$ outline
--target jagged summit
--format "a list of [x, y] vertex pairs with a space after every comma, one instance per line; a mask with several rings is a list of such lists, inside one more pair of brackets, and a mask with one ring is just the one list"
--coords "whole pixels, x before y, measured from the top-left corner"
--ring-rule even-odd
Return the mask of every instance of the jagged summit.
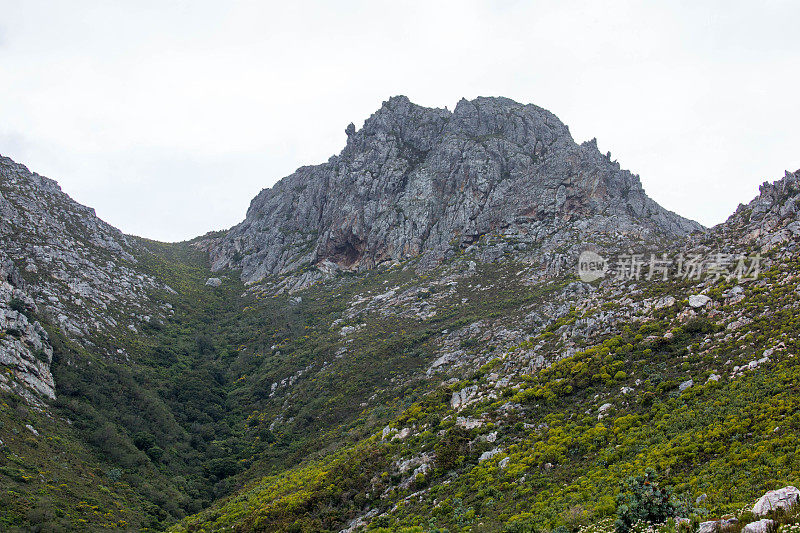
[[254, 198], [244, 221], [221, 238], [205, 242], [214, 269], [241, 268], [243, 281], [256, 282], [269, 276], [304, 271], [306, 280], [313, 278], [308, 272], [370, 268], [383, 262], [420, 256], [422, 264], [434, 264], [457, 248], [470, 245], [484, 235], [499, 232], [545, 246], [590, 239], [594, 236], [681, 236], [703, 227], [664, 209], [645, 195], [639, 179], [602, 154], [593, 143], [576, 144], [567, 127], [555, 115], [537, 106], [520, 104], [506, 98], [462, 99], [453, 111], [422, 107], [401, 95], [387, 100], [357, 132], [352, 125], [347, 128], [347, 144], [340, 154], [321, 165], [303, 167]]
[[784, 177], [774, 182], [764, 182], [759, 188], [759, 195], [745, 205], [741, 203], [737, 209], [720, 228], [723, 233], [739, 235], [746, 241], [754, 242], [766, 250], [771, 247], [790, 243], [786, 246], [794, 248], [793, 240], [800, 235], [800, 222], [797, 218], [800, 207], [800, 169], [793, 172], [786, 171]]

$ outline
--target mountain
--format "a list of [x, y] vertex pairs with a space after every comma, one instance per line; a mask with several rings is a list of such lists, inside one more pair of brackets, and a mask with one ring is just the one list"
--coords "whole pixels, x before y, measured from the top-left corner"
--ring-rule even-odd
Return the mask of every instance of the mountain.
[[7, 158], [0, 156], [0, 244], [0, 270], [2, 274], [0, 320], [5, 330], [18, 333], [4, 337], [0, 362], [10, 370], [11, 382], [2, 383], [36, 400], [26, 392], [29, 387], [39, 394], [52, 399], [55, 395], [53, 379], [49, 368], [53, 351], [46, 332], [39, 322], [29, 320], [31, 314], [39, 315], [70, 338], [79, 339], [112, 357], [128, 357], [124, 350], [104, 350], [91, 340], [101, 333], [112, 338], [121, 331], [137, 332], [143, 322], [162, 320], [171, 310], [151, 298], [153, 291], [164, 288], [150, 276], [142, 274], [137, 264], [141, 250], [117, 229], [97, 218], [93, 210], [75, 202], [61, 191], [56, 182], [38, 175]]
[[[638, 489], [669, 486], [673, 491], [656, 522], [675, 516], [705, 521], [700, 530], [753, 528], [762, 510], [792, 500], [800, 476], [796, 440], [800, 402], [798, 352], [800, 170], [761, 187], [759, 197], [739, 207], [724, 224], [708, 229], [663, 209], [645, 195], [639, 179], [599, 152], [594, 142], [577, 145], [561, 122], [547, 110], [501, 98], [462, 100], [453, 111], [428, 109], [394, 96], [358, 130], [349, 125], [345, 150], [322, 165], [304, 167], [255, 197], [244, 221], [230, 230], [171, 245], [125, 235], [64, 194], [55, 183], [4, 157], [0, 163], [0, 525], [10, 531], [520, 531], [599, 532], [632, 531]], [[797, 509], [768, 514], [781, 525], [798, 521]], [[784, 487], [754, 511], [744, 512], [765, 492]]]
[[702, 227], [664, 209], [645, 195], [639, 179], [599, 152], [594, 140], [578, 146], [565, 126], [555, 115], [534, 105], [522, 105], [506, 98], [480, 98], [460, 101], [453, 111], [420, 107], [401, 96], [391, 98], [356, 131], [351, 123], [345, 149], [325, 164], [301, 168], [254, 198], [244, 221], [208, 245], [213, 269], [238, 268], [247, 284], [270, 277], [303, 272], [300, 288], [329, 271], [371, 268], [382, 263], [421, 256], [422, 265], [431, 266], [490, 233], [500, 233], [546, 249], [604, 238], [683, 236]]

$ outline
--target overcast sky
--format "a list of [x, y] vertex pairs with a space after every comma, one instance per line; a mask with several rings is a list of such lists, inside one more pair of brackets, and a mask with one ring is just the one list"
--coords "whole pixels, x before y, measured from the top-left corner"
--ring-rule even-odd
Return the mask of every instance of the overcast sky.
[[181, 240], [240, 222], [252, 197], [299, 166], [323, 162], [345, 146], [345, 126], [352, 121], [358, 126], [390, 96], [404, 94], [421, 105], [453, 108], [460, 97], [504, 96], [550, 109], [567, 124], [578, 143], [596, 136], [601, 150], [641, 177], [646, 193], [666, 207], [709, 226], [722, 221], [740, 204], [756, 196], [758, 184], [800, 167], [800, 39], [797, 35], [800, 2], [665, 2], [469, 2], [379, 2], [152, 2], [0, 1], [0, 152], [61, 183], [62, 189], [126, 232], [163, 240]]

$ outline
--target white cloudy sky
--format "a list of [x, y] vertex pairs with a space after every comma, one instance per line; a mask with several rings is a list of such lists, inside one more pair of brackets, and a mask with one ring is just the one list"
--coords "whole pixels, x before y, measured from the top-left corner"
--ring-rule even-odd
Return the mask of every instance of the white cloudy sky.
[[600, 149], [641, 176], [646, 191], [664, 206], [708, 225], [720, 222], [741, 202], [750, 201], [762, 181], [782, 178], [784, 170], [800, 169], [800, 40], [797, 36], [800, 1], [542, 2], [404, 1], [259, 2], [51, 2], [0, 0], [0, 152], [61, 183], [63, 189], [81, 202], [95, 207], [100, 216], [127, 232], [163, 240], [181, 240], [241, 221], [252, 196], [302, 165], [322, 162], [345, 146], [344, 127], [352, 121], [358, 126], [391, 95], [404, 94], [422, 105], [452, 108], [461, 97], [503, 96], [549, 108], [567, 124], [578, 142], [597, 136]]

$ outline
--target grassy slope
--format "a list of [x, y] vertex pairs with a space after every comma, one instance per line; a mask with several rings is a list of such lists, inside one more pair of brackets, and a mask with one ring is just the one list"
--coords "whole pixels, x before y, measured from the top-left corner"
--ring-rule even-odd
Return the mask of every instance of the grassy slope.
[[[612, 514], [619, 480], [652, 466], [687, 499], [707, 494], [706, 511], [715, 516], [741, 508], [767, 490], [800, 482], [796, 433], [800, 425], [800, 367], [798, 363], [796, 278], [800, 266], [796, 262], [773, 269], [748, 288], [745, 300], [722, 308], [726, 314], [680, 323], [674, 309], [662, 310], [540, 373], [498, 390], [499, 399], [488, 399], [459, 413], [485, 422], [482, 428], [467, 430], [454, 425], [455, 414], [449, 406], [450, 393], [468, 382], [436, 391], [408, 408], [391, 426], [412, 428], [412, 435], [404, 440], [383, 440], [377, 435], [253, 484], [247, 490], [182, 523], [180, 531], [208, 531], [231, 527], [240, 531], [337, 531], [346, 521], [375, 508], [381, 515], [369, 527], [495, 531], [580, 525]], [[430, 471], [413, 479], [403, 489], [399, 482], [410, 477], [397, 469], [397, 461], [433, 452], [438, 458]], [[761, 357], [763, 350], [780, 345], [768, 364], [731, 378], [731, 368]], [[716, 321], [740, 311], [754, 322], [729, 336]], [[470, 381], [483, 387], [492, 368], [483, 368]], [[490, 460], [478, 462], [481, 453], [497, 446], [503, 451]], [[613, 404], [606, 417], [598, 421], [598, 405], [603, 401]], [[681, 393], [676, 386], [691, 377], [696, 385]], [[485, 435], [498, 431], [496, 443], [486, 442]], [[721, 285], [710, 293], [718, 298], [727, 287]], [[712, 372], [722, 375], [718, 382], [706, 382]], [[635, 390], [626, 395], [619, 394], [624, 385]], [[507, 402], [520, 408], [501, 409]], [[668, 287], [650, 289], [654, 295]]]
[[[451, 393], [469, 384], [495, 389], [492, 373], [514, 362], [514, 349], [463, 382], [444, 386], [421, 378], [444, 332], [489, 319], [511, 328], [530, 308], [537, 308], [570, 280], [529, 287], [516, 276], [525, 266], [510, 260], [479, 267], [452, 291], [435, 282], [445, 271], [421, 279], [403, 266], [338, 279], [303, 291], [301, 299], [243, 296], [244, 287], [233, 276], [216, 289], [204, 286], [209, 273], [201, 254], [189, 246], [142, 242], [152, 253], [139, 258], [143, 268], [178, 291], [154, 295], [174, 305], [175, 316], [140, 333], [94, 341], [124, 348], [132, 360], [102, 359], [51, 331], [57, 350], [54, 371], [60, 392], [51, 419], [7, 401], [0, 411], [1, 421], [4, 526], [50, 525], [83, 530], [163, 528], [221, 498], [211, 509], [182, 522], [178, 529], [209, 529], [333, 531], [372, 508], [382, 514], [370, 526], [498, 530], [515, 523], [547, 527], [602, 518], [612, 512], [617, 480], [653, 465], [682, 493], [708, 495], [707, 507], [718, 514], [747, 502], [762, 491], [797, 479], [795, 432], [798, 373], [792, 355], [796, 353], [796, 281], [785, 282], [785, 273], [772, 272], [737, 305], [755, 320], [743, 334], [727, 339], [715, 332], [714, 319], [680, 325], [672, 308], [618, 330], [619, 338], [600, 339], [573, 357], [536, 376], [521, 376], [495, 390], [497, 397], [469, 406], [457, 415], [483, 420], [482, 428], [460, 429], [449, 403]], [[436, 314], [423, 319], [382, 313], [380, 309], [358, 311], [354, 298], [421, 286], [413, 305], [436, 300]], [[612, 299], [597, 309], [587, 309], [559, 319], [520, 350], [542, 343], [544, 352], [559, 352], [558, 335], [580, 316], [590, 316], [622, 305]], [[730, 380], [724, 361], [748, 362], [781, 339], [786, 346], [769, 366]], [[417, 477], [397, 469], [397, 460], [435, 454], [431, 470]], [[373, 435], [386, 424], [412, 430], [408, 439], [384, 441]], [[497, 348], [480, 341], [462, 343], [461, 347], [483, 358]], [[23, 424], [31, 423], [45, 435], [35, 446]], [[606, 400], [614, 406], [605, 419], [597, 421], [597, 407]], [[698, 385], [678, 395], [676, 385], [691, 376]], [[480, 454], [497, 446], [502, 453], [479, 464]], [[670, 342], [645, 340], [675, 329]], [[647, 297], [676, 289], [656, 286], [646, 289]], [[724, 376], [719, 383], [704, 384], [712, 370]], [[292, 384], [272, 390], [272, 384], [294, 377]], [[352, 334], [341, 336], [343, 325], [359, 326]], [[793, 263], [785, 266], [792, 275], [800, 269]], [[622, 398], [623, 385], [636, 390]], [[61, 450], [71, 459], [63, 469]], [[495, 444], [484, 438], [497, 430]]]
[[[0, 448], [0, 478], [2, 485], [0, 496], [0, 529], [5, 531], [24, 530], [31, 525], [40, 525], [48, 531], [63, 531], [87, 528], [124, 529], [129, 526], [137, 529], [146, 513], [144, 501], [130, 486], [118, 480], [118, 473], [102, 462], [82, 442], [76, 430], [63, 421], [46, 416], [21, 404], [16, 395], [4, 395], [0, 400], [0, 439], [4, 443]], [[36, 437], [26, 425], [33, 427], [40, 434]]]
[[[81, 503], [48, 491], [42, 479], [13, 480], [14, 471], [0, 471], [0, 479], [15, 491], [7, 493], [8, 525], [24, 527], [34, 524], [91, 530], [114, 529], [122, 519], [133, 529], [162, 528], [263, 475], [277, 473], [309, 457], [320, 456], [367, 437], [437, 383], [417, 378], [432, 359], [435, 339], [442, 330], [453, 329], [489, 316], [513, 317], [521, 303], [539, 301], [543, 292], [511, 281], [491, 293], [463, 290], [440, 299], [437, 315], [426, 319], [392, 317], [371, 311], [341, 322], [364, 325], [346, 339], [330, 324], [343, 317], [355, 295], [378, 294], [390, 287], [413, 287], [420, 281], [411, 268], [400, 267], [357, 276], [344, 276], [331, 284], [320, 284], [304, 292], [302, 302], [292, 302], [288, 296], [259, 298], [243, 296], [244, 288], [232, 275], [218, 288], [204, 286], [209, 273], [203, 255], [189, 246], [140, 241], [150, 253], [140, 254], [138, 267], [174, 288], [177, 295], [164, 290], [153, 297], [171, 304], [176, 313], [163, 324], [154, 324], [135, 334], [121, 327], [113, 338], [99, 336], [90, 340], [105, 351], [124, 350], [131, 358], [110, 359], [64, 338], [57, 329], [48, 327], [56, 350], [53, 369], [59, 393], [47, 433], [58, 437], [75, 464], [61, 474], [69, 486], [80, 486], [84, 470], [94, 472], [97, 481], [76, 492], [97, 509], [82, 515]], [[21, 438], [4, 436], [0, 427], [0, 436], [6, 443], [5, 460], [8, 464], [25, 463], [30, 471], [50, 471], [53, 453], [28, 449]], [[504, 278], [515, 265], [488, 268], [474, 276], [481, 281]], [[4, 406], [0, 411], [11, 420], [40, 416], [24, 407]], [[270, 397], [271, 384], [299, 374], [294, 382]], [[416, 302], [439, 298], [434, 287], [415, 297]], [[125, 511], [114, 521], [105, 513], [116, 509], [114, 501]], [[347, 357], [336, 357], [341, 347], [348, 347]]]

